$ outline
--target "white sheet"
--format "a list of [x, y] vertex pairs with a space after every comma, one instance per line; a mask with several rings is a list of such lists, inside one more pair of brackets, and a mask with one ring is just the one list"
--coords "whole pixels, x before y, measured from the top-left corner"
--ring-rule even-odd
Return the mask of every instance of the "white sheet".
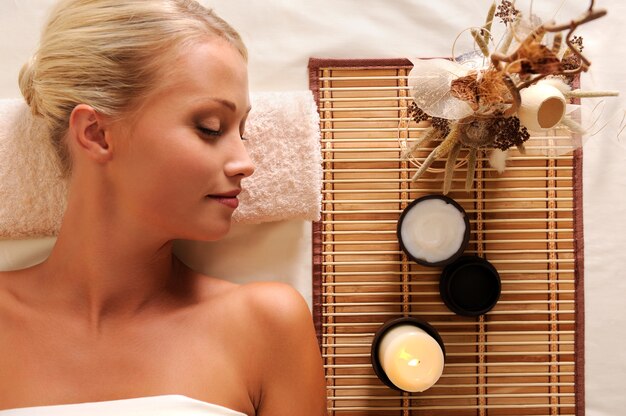
[[[309, 57], [363, 58], [425, 56], [449, 56], [455, 37], [463, 29], [482, 23], [491, 0], [458, 1], [452, 0], [427, 1], [421, 0], [213, 0], [203, 2], [212, 4], [222, 16], [240, 30], [250, 49], [250, 79], [253, 90], [291, 90], [307, 88], [307, 62]], [[622, 309], [622, 298], [626, 290], [624, 247], [626, 243], [626, 136], [619, 142], [608, 131], [592, 139], [585, 147], [584, 178], [586, 336], [586, 407], [588, 416], [611, 416], [623, 414], [626, 403], [621, 381], [626, 371], [626, 316]], [[239, 260], [245, 251], [246, 262], [233, 261], [226, 265], [211, 265], [217, 272], [244, 275], [281, 276], [305, 286], [310, 279], [310, 235], [306, 224], [276, 224], [243, 231], [248, 237], [238, 239], [236, 232], [224, 246], [209, 249]], [[16, 0], [0, 2], [0, 97], [18, 97], [16, 78], [21, 64], [33, 50], [45, 11], [54, 0]], [[626, 56], [626, 29], [622, 19], [626, 12], [626, 3], [620, 0], [598, 0], [596, 6], [609, 9], [609, 16], [579, 29], [585, 41], [585, 52], [591, 59], [596, 86], [620, 90], [626, 98], [626, 79], [623, 75], [623, 61]], [[576, 15], [588, 7], [588, 2], [580, 0], [535, 0], [533, 8], [544, 16], [551, 16], [560, 7], [557, 18], [563, 20]], [[297, 249], [288, 253], [243, 242], [263, 241], [272, 245], [278, 240], [287, 245], [291, 238], [297, 242]], [[515, 2], [521, 10], [528, 10], [530, 0]], [[467, 49], [466, 43], [458, 43], [457, 50]], [[277, 234], [267, 234], [272, 228]]]

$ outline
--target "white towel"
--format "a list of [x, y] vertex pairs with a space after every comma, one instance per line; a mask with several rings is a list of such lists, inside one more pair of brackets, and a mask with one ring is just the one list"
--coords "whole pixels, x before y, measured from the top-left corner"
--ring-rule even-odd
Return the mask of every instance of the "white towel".
[[255, 173], [242, 181], [243, 189], [240, 200], [241, 204], [235, 212], [233, 217], [236, 222], [251, 224], [289, 219], [302, 219], [316, 221], [320, 219], [322, 196], [322, 163], [320, 143], [319, 117], [316, 104], [310, 91], [296, 92], [268, 92], [253, 94], [251, 98], [252, 108], [246, 128], [247, 149], [256, 167]]
[[22, 100], [1, 100], [0, 105], [0, 238], [19, 238], [39, 236], [50, 236], [56, 234], [66, 203], [66, 183], [60, 177], [58, 163], [52, 146], [46, 138], [45, 127], [41, 121], [33, 119], [27, 106]]
[[[319, 118], [312, 94], [308, 91], [291, 92], [268, 92], [252, 94], [252, 109], [246, 127], [246, 147], [257, 169], [253, 175], [242, 182], [244, 189], [240, 197], [240, 205], [233, 217], [235, 222], [251, 224], [293, 219], [316, 221], [320, 219], [322, 169], [319, 136]], [[40, 120], [32, 117], [26, 104], [21, 100], [0, 100], [0, 239], [15, 239], [33, 237], [54, 236], [58, 232], [66, 203], [66, 183], [59, 175], [58, 163], [52, 147], [46, 137], [45, 128]]]
[[4, 410], [0, 410], [0, 416], [37, 416], [41, 415], [52, 416], [108, 416], [112, 415], [121, 416], [167, 416], [171, 415], [184, 416], [247, 416], [243, 413], [222, 406], [190, 398], [186, 396], [177, 394], [164, 395], [81, 403], [28, 407]]

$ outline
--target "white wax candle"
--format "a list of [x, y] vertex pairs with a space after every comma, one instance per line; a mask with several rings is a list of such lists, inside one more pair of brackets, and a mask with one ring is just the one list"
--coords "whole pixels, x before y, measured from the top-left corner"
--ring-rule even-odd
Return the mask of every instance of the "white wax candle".
[[463, 244], [466, 227], [464, 214], [453, 205], [437, 198], [422, 200], [411, 207], [404, 217], [400, 230], [402, 242], [406, 250], [410, 252], [415, 258], [422, 259], [430, 263], [435, 263], [446, 260], [456, 254]]
[[410, 392], [421, 392], [431, 387], [441, 376], [444, 366], [444, 354], [438, 342], [431, 336], [423, 330], [413, 325], [405, 324], [394, 327], [383, 336], [379, 345], [378, 356], [383, 370], [391, 382], [400, 389]]

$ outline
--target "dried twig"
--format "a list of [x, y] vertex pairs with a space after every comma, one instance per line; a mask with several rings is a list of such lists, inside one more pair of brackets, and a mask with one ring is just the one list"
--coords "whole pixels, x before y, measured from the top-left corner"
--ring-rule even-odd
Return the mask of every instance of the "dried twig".
[[[574, 69], [568, 70], [558, 67], [556, 71], [549, 71], [542, 72], [539, 76], [533, 77], [522, 82], [515, 87], [518, 91], [531, 85], [548, 75], [573, 75], [587, 70], [591, 63], [580, 51], [576, 44], [573, 43], [573, 33], [578, 26], [606, 15], [606, 10], [593, 10], [594, 1], [592, 0], [589, 9], [581, 16], [565, 24], [546, 23], [533, 30], [515, 51], [507, 55], [498, 52], [491, 54], [491, 60], [494, 67], [505, 72], [511, 69], [513, 63], [531, 62], [527, 51], [541, 48], [540, 40], [546, 32], [560, 32], [569, 29], [565, 40], [568, 47], [568, 51], [578, 57], [581, 63], [579, 67]], [[546, 52], [548, 51], [555, 54], [554, 50], [557, 46], [560, 50], [560, 38], [557, 34], [552, 50], [546, 48]], [[522, 69], [524, 65], [517, 65]]]

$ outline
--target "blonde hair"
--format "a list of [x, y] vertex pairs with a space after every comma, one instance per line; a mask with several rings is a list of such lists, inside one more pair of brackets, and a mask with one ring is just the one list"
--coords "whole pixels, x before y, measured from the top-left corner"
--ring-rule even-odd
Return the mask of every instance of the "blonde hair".
[[62, 0], [55, 7], [43, 31], [38, 51], [23, 67], [19, 75], [19, 87], [34, 115], [43, 117], [48, 127], [51, 140], [60, 159], [64, 176], [71, 172], [71, 159], [64, 139], [71, 113], [75, 106], [82, 103], [90, 105], [98, 112], [113, 117], [120, 117], [150, 92], [172, 52], [201, 40], [218, 37], [225, 39], [247, 60], [247, 50], [239, 35], [231, 26], [212, 11], [191, 0]]

